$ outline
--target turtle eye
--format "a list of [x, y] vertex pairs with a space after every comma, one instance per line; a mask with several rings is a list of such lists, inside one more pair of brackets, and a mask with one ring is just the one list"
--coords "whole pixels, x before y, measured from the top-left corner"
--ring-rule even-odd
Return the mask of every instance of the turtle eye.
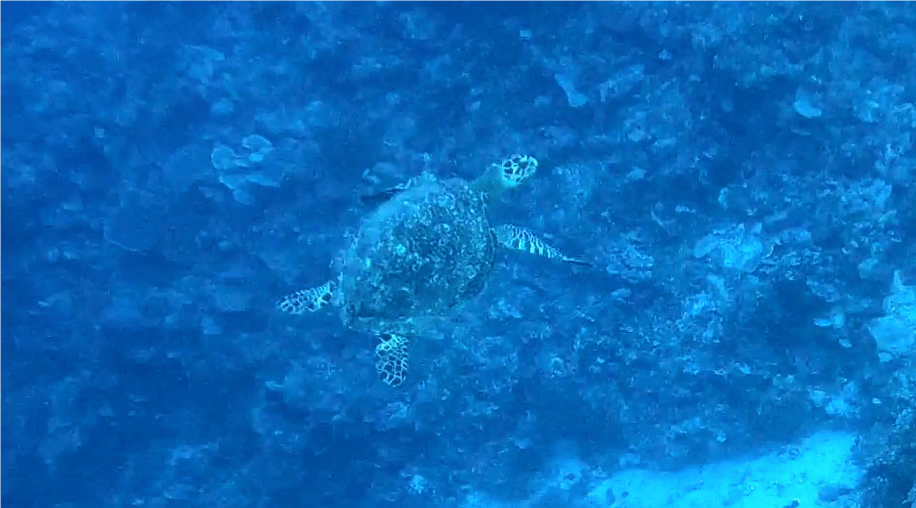
[[503, 161], [503, 172], [505, 177], [509, 178], [513, 177], [515, 172], [514, 169], [514, 164], [510, 161]]

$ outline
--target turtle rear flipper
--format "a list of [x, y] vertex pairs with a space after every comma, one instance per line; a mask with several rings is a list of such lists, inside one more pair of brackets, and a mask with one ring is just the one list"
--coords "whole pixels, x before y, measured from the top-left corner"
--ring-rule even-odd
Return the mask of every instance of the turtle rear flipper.
[[376, 370], [381, 381], [391, 387], [397, 387], [403, 384], [405, 379], [408, 365], [408, 348], [409, 342], [407, 338], [400, 335], [386, 333], [379, 336], [380, 342], [375, 348]]
[[306, 312], [315, 312], [331, 304], [333, 300], [333, 287], [330, 281], [318, 287], [300, 290], [282, 297], [277, 301], [277, 308], [283, 312], [291, 314], [302, 314]]
[[548, 259], [588, 266], [593, 266], [590, 262], [580, 258], [568, 257], [529, 230], [513, 225], [499, 225], [494, 228], [495, 235], [499, 244], [506, 249], [525, 252], [548, 258]]

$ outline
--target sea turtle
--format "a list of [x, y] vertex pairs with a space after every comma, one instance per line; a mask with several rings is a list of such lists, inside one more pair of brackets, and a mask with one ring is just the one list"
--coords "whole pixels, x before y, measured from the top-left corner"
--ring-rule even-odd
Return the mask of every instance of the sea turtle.
[[421, 336], [434, 320], [446, 317], [454, 309], [481, 292], [494, 267], [497, 247], [523, 251], [559, 261], [587, 265], [586, 261], [566, 256], [527, 229], [512, 225], [491, 225], [487, 215], [487, 203], [503, 192], [518, 187], [534, 175], [538, 166], [537, 160], [531, 156], [515, 155], [489, 167], [479, 178], [470, 183], [458, 178], [441, 180], [427, 173], [377, 195], [385, 201], [365, 218], [348, 246], [332, 264], [336, 277], [317, 287], [300, 290], [281, 298], [277, 304], [279, 310], [291, 314], [314, 312], [333, 305], [339, 308], [342, 322], [353, 330], [375, 334], [380, 338], [375, 350], [377, 373], [388, 386], [400, 386], [406, 377], [408, 339]]

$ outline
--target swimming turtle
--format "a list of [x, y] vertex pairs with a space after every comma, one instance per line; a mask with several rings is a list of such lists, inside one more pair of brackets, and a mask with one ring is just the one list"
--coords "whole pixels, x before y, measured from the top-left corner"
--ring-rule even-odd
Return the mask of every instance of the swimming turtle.
[[514, 155], [489, 167], [479, 178], [470, 183], [458, 178], [441, 180], [427, 173], [373, 196], [384, 201], [365, 218], [349, 244], [332, 264], [336, 277], [317, 287], [300, 290], [280, 298], [276, 306], [284, 313], [295, 314], [317, 311], [329, 306], [338, 306], [343, 323], [351, 329], [376, 335], [380, 338], [375, 350], [377, 372], [381, 380], [391, 387], [404, 383], [407, 369], [407, 350], [410, 338], [421, 336], [434, 320], [443, 318], [463, 303], [480, 293], [494, 267], [498, 247], [527, 252], [558, 261], [587, 265], [586, 261], [566, 256], [527, 229], [512, 225], [491, 225], [487, 215], [487, 203], [503, 192], [520, 186], [535, 174], [539, 162], [532, 156]]

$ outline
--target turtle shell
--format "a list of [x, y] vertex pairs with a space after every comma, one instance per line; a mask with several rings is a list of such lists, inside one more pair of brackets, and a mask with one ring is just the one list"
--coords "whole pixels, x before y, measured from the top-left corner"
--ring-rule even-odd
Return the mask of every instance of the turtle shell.
[[339, 274], [337, 300], [343, 322], [352, 329], [378, 333], [391, 332], [418, 333], [429, 319], [442, 317], [482, 291], [495, 263], [497, 241], [487, 218], [487, 205], [485, 196], [460, 179], [439, 180], [429, 175], [424, 175], [378, 208], [363, 221], [349, 246], [337, 261]]

